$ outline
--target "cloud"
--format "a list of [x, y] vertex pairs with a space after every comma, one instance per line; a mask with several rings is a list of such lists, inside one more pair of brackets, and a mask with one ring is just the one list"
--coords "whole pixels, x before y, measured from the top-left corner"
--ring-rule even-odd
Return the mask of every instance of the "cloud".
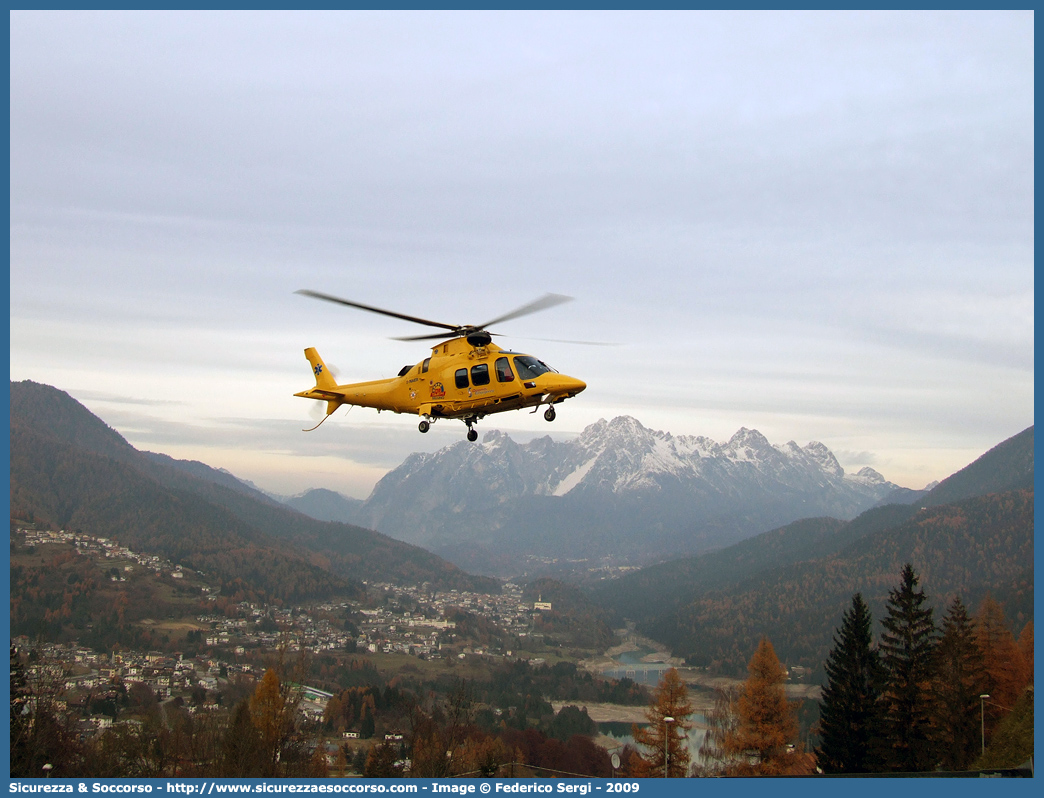
[[[843, 450], [873, 452], [899, 472], [933, 468], [914, 450], [921, 445], [946, 470], [951, 448], [967, 453], [1033, 422], [1034, 59], [1033, 12], [554, 12], [15, 12], [11, 16], [11, 374], [66, 388], [115, 417], [109, 423], [156, 447], [239, 447], [295, 472], [310, 455], [332, 462], [379, 470], [401, 461], [401, 453], [458, 439], [442, 424], [421, 438], [411, 418], [335, 419], [306, 436], [307, 405], [291, 395], [310, 384], [301, 350], [316, 345], [347, 381], [384, 378], [425, 356], [426, 348], [386, 340], [415, 332], [410, 325], [293, 296], [309, 287], [452, 324], [482, 322], [551, 290], [578, 298], [568, 306], [504, 324], [505, 341], [590, 384], [551, 428], [528, 416], [492, 419], [526, 434], [575, 433], [598, 418], [627, 413], [663, 430], [725, 439], [740, 426], [757, 427], [773, 440], [820, 440]], [[524, 337], [621, 341], [620, 348], [576, 347]]]
[[150, 399], [122, 396], [97, 391], [86, 390], [76, 392], [80, 401], [89, 401], [100, 404], [130, 405], [148, 407], [160, 407], [177, 406], [185, 403], [172, 400], [156, 399]]
[[857, 452], [840, 450], [833, 452], [836, 458], [841, 465], [845, 467], [854, 466], [873, 466], [879, 460], [875, 453], [867, 451], [861, 451]]

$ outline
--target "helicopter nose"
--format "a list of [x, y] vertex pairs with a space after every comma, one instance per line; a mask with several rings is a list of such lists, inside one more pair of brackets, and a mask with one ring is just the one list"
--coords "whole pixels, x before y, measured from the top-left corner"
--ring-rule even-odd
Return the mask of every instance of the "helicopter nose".
[[586, 383], [578, 379], [562, 375], [556, 375], [553, 388], [549, 392], [556, 394], [563, 395], [573, 396], [581, 392], [587, 388]]

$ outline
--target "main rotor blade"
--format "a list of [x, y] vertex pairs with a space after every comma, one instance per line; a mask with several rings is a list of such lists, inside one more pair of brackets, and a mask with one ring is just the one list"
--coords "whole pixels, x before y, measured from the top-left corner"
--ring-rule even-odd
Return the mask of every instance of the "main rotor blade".
[[295, 293], [371, 312], [420, 324], [455, 331], [461, 328], [456, 326], [428, 320], [391, 311], [351, 301], [323, 293], [306, 289], [302, 289], [295, 292]]
[[392, 337], [391, 340], [401, 341], [405, 341], [446, 340], [451, 338], [458, 337], [464, 333], [459, 329], [455, 329], [454, 331], [445, 333], [439, 333], [419, 336], [397, 337]]
[[477, 325], [476, 329], [485, 329], [496, 324], [540, 311], [567, 302], [572, 301], [572, 297], [552, 293], [548, 293], [542, 297], [481, 325]]
[[612, 347], [621, 346], [622, 344], [614, 342], [575, 340], [538, 338], [524, 337], [519, 340], [525, 340], [560, 343], [574, 345], [591, 346]]

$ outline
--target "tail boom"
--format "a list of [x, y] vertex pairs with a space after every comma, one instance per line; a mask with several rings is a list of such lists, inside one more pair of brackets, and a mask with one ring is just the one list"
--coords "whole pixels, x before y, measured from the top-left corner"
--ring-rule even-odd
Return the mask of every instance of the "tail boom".
[[396, 412], [404, 412], [400, 402], [396, 401], [396, 393], [401, 381], [397, 378], [360, 383], [338, 385], [336, 381], [314, 348], [307, 348], [304, 353], [311, 366], [316, 382], [315, 388], [293, 394], [298, 397], [326, 401], [327, 405], [327, 415], [331, 414], [340, 406], [344, 404], [368, 407]]

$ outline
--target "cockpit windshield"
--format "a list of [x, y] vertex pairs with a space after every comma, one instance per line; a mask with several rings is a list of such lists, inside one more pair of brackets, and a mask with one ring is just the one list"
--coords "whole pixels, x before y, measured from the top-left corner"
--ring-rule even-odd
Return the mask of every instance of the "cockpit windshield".
[[515, 368], [521, 380], [533, 379], [545, 373], [554, 372], [554, 370], [541, 361], [531, 356], [523, 355], [514, 357]]

